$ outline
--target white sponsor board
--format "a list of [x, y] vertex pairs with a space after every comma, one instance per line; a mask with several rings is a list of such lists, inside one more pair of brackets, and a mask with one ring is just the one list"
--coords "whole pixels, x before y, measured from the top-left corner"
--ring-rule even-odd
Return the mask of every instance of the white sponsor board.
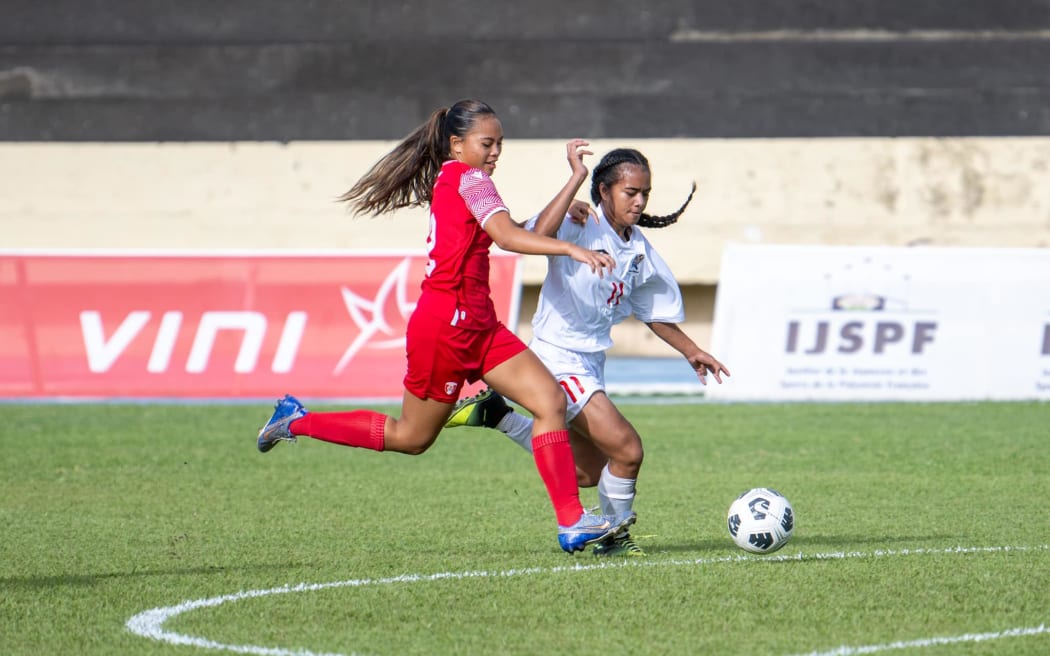
[[729, 245], [724, 254], [717, 296], [711, 350], [734, 374], [724, 385], [708, 385], [706, 392], [712, 398], [731, 400], [973, 400], [1050, 399], [1050, 249], [1007, 249]]

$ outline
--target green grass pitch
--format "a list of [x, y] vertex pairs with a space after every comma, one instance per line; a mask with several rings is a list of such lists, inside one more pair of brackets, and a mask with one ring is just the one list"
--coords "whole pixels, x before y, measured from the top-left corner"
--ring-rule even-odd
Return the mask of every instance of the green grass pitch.
[[[807, 654], [1042, 655], [1050, 652], [1050, 403], [888, 404], [622, 404], [622, 409], [644, 436], [646, 455], [636, 503], [638, 542], [651, 554], [644, 560], [601, 567], [589, 552], [571, 557], [558, 549], [553, 515], [531, 458], [496, 432], [466, 428], [445, 431], [431, 451], [419, 457], [355, 450], [307, 439], [260, 455], [254, 435], [271, 408], [262, 405], [5, 405], [0, 438], [0, 654], [372, 654]], [[733, 546], [725, 527], [725, 513], [735, 495], [757, 485], [775, 487], [790, 499], [797, 515], [794, 539], [774, 556], [751, 556]], [[152, 638], [128, 629], [131, 619], [152, 629]], [[584, 505], [596, 504], [595, 490], [582, 490]]]

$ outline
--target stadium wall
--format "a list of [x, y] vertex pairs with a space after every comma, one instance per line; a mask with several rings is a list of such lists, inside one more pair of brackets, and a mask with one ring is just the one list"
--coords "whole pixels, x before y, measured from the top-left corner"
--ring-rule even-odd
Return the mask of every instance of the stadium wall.
[[274, 141], [395, 139], [437, 107], [461, 97], [479, 97], [493, 104], [513, 138], [669, 138], [723, 138], [897, 136], [1006, 136], [1050, 134], [1050, 91], [1043, 63], [1050, 59], [1050, 2], [1046, 0], [776, 0], [663, 0], [641, 3], [625, 0], [538, 0], [516, 3], [338, 0], [104, 0], [5, 0], [0, 30], [0, 140], [97, 141]]
[[[680, 223], [670, 228], [647, 233], [681, 280], [687, 299], [687, 330], [703, 344], [708, 344], [722, 251], [728, 243], [1038, 247], [1050, 247], [1050, 186], [1043, 184], [1050, 161], [1050, 138], [716, 139], [595, 140], [592, 145], [597, 154], [623, 144], [641, 149], [654, 167], [654, 190], [649, 209], [656, 214], [676, 210], [695, 180], [699, 191]], [[388, 141], [267, 143], [0, 143], [0, 224], [4, 225], [5, 247], [20, 249], [175, 249], [197, 251], [228, 249], [321, 249], [418, 248], [428, 226], [422, 209], [377, 218], [351, 217], [334, 199], [393, 144]], [[519, 220], [538, 210], [563, 183], [567, 173], [562, 140], [509, 140], [495, 178], [508, 204]], [[668, 354], [668, 349], [643, 327], [630, 322], [617, 331], [616, 355]], [[528, 321], [546, 268], [544, 258], [526, 257], [520, 334], [529, 335]]]

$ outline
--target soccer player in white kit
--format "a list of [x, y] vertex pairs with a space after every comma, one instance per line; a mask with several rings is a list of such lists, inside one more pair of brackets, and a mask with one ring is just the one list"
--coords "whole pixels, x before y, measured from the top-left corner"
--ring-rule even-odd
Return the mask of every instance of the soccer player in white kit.
[[[709, 373], [719, 383], [730, 374], [723, 364], [698, 346], [678, 325], [685, 318], [681, 291], [669, 268], [638, 227], [660, 228], [675, 223], [692, 198], [692, 194], [675, 214], [656, 218], [644, 213], [651, 190], [651, 172], [648, 160], [635, 149], [617, 149], [607, 153], [593, 170], [591, 192], [594, 210], [579, 202], [572, 206], [568, 221], [556, 217], [534, 218], [524, 225], [528, 229], [610, 255], [616, 263], [612, 272], [599, 279], [567, 257], [548, 256], [548, 268], [532, 323], [534, 336], [530, 346], [554, 375], [567, 396], [567, 412], [580, 487], [597, 486], [602, 513], [614, 516], [632, 512], [637, 478], [644, 455], [640, 434], [605, 394], [605, 353], [612, 345], [611, 328], [633, 314], [688, 361], [704, 384]], [[460, 401], [446, 426], [450, 427], [466, 425], [485, 426], [502, 431], [527, 451], [531, 449], [532, 419], [513, 411], [499, 394], [487, 389], [480, 394]], [[645, 556], [644, 552], [626, 531], [594, 545], [594, 555]]]
[[[609, 256], [526, 230], [513, 220], [491, 179], [502, 151], [503, 127], [493, 108], [480, 100], [466, 99], [436, 111], [372, 167], [343, 197], [358, 213], [378, 214], [406, 207], [430, 206], [430, 229], [426, 239], [428, 260], [420, 296], [406, 329], [406, 371], [400, 417], [369, 409], [310, 412], [291, 394], [277, 400], [270, 418], [255, 438], [258, 450], [266, 454], [282, 441], [295, 442], [300, 435], [353, 448], [421, 455], [434, 443], [453, 410], [464, 381], [482, 380], [516, 398], [536, 416], [535, 462], [553, 507], [558, 526], [558, 543], [569, 554], [619, 532], [634, 521], [633, 513], [615, 519], [585, 513], [580, 501], [570, 437], [564, 413], [565, 401], [548, 369], [496, 315], [489, 285], [489, 249], [494, 243], [507, 250], [524, 254], [564, 254], [600, 276], [613, 263]], [[590, 153], [584, 140], [574, 138], [565, 147], [572, 176], [539, 215], [552, 223], [560, 222], [588, 173], [582, 158]]]

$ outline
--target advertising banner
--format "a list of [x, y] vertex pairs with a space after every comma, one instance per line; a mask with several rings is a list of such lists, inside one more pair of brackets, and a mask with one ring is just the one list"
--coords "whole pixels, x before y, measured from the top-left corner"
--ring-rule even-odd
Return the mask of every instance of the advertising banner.
[[[51, 254], [0, 252], [0, 398], [272, 398], [291, 393], [307, 398], [401, 399], [405, 366], [405, 328], [419, 295], [426, 259], [416, 252], [358, 252], [283, 254]], [[490, 276], [498, 315], [508, 326], [516, 326], [520, 296], [520, 257], [493, 253]]]
[[711, 350], [734, 374], [725, 385], [709, 385], [705, 390], [711, 398], [734, 400], [999, 400], [1050, 399], [1050, 249], [1021, 249], [767, 246], [731, 245], [724, 254], [716, 302]]

